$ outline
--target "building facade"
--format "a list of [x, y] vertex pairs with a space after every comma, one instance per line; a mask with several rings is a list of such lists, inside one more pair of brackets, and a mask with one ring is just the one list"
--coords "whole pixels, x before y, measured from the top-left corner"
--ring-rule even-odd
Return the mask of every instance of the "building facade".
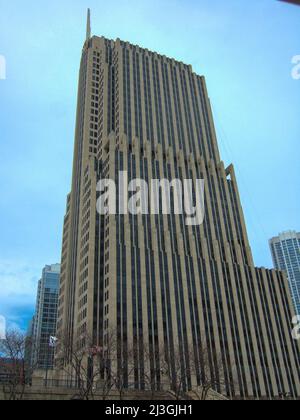
[[300, 234], [295, 231], [288, 231], [280, 234], [270, 240], [270, 247], [274, 265], [275, 268], [279, 270], [285, 271], [288, 277], [292, 298], [296, 313], [300, 316]]
[[[216, 390], [233, 397], [272, 398], [287, 392], [294, 397], [300, 395], [299, 372], [299, 345], [291, 337], [293, 310], [287, 281], [282, 272], [255, 268], [250, 247], [233, 166], [225, 167], [220, 157], [211, 108], [204, 77], [196, 75], [190, 66], [119, 40], [114, 41], [90, 35], [90, 26], [88, 22], [87, 38], [82, 51], [79, 81], [72, 186], [68, 197], [63, 233], [61, 279], [58, 315], [58, 336], [67, 336], [84, 347], [86, 334], [93, 337], [94, 346], [106, 347], [110, 329], [117, 330], [119, 364], [126, 359], [129, 348], [134, 350], [134, 383], [137, 388], [143, 386], [143, 374], [146, 364], [151, 363], [151, 374], [158, 387], [163, 378], [160, 367], [162, 352], [170, 364], [174, 376], [174, 354], [179, 353], [182, 370], [187, 373], [186, 388], [191, 388], [194, 380], [201, 385], [201, 362], [195, 378], [189, 378], [191, 352], [199, 362], [204, 348], [208, 349], [210, 373], [214, 377], [218, 376], [216, 360], [221, 356], [224, 379], [223, 389]], [[170, 214], [128, 214], [122, 197], [118, 200], [116, 214], [102, 215], [97, 212], [98, 182], [104, 179], [114, 180], [120, 190], [120, 171], [126, 171], [129, 180], [140, 178], [148, 182], [152, 179], [203, 179], [205, 183], [205, 217], [202, 225], [186, 226], [184, 215]], [[61, 353], [58, 345], [57, 360]]]
[[29, 322], [26, 334], [25, 347], [25, 352], [24, 359], [27, 367], [28, 367], [32, 366], [33, 360], [32, 361], [33, 355], [33, 346], [34, 336], [35, 320], [35, 316], [33, 316], [31, 320]]
[[27, 359], [31, 357], [31, 362], [34, 369], [50, 369], [53, 367], [54, 355], [54, 349], [49, 346], [50, 336], [55, 336], [56, 330], [59, 288], [60, 268], [60, 264], [55, 264], [51, 265], [46, 265], [43, 270], [42, 277], [39, 282], [37, 295], [35, 316], [31, 322], [30, 329], [30, 334], [28, 334], [28, 340], [30, 343], [30, 349], [28, 346]]

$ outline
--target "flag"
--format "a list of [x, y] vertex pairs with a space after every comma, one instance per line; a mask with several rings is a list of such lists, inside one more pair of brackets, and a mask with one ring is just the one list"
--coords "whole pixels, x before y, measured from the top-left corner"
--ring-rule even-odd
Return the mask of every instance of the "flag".
[[49, 346], [53, 348], [56, 347], [58, 339], [56, 337], [52, 336], [50, 336], [49, 342]]
[[103, 348], [98, 346], [95, 346], [90, 349], [90, 354], [93, 356], [98, 355], [103, 353]]

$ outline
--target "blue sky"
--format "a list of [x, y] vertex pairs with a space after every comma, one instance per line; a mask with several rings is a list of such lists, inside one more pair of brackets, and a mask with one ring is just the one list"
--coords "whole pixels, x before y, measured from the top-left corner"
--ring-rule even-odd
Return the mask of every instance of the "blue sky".
[[193, 65], [195, 71], [206, 76], [222, 155], [226, 164], [234, 162], [256, 265], [272, 267], [267, 239], [285, 229], [300, 229], [300, 188], [299, 184], [300, 128], [300, 81], [291, 77], [293, 55], [300, 55], [300, 8], [273, 0], [134, 0], [96, 1], [54, 0], [45, 2], [16, 0], [12, 2], [0, 0], [0, 55], [5, 56], [7, 65], [7, 79], [0, 82], [0, 314], [6, 316], [10, 324], [24, 328], [33, 311], [37, 284], [43, 266], [60, 260], [61, 236], [66, 194], [70, 191], [78, 71], [81, 50], [85, 34], [86, 8], [92, 8], [92, 32], [113, 39], [118, 37]]

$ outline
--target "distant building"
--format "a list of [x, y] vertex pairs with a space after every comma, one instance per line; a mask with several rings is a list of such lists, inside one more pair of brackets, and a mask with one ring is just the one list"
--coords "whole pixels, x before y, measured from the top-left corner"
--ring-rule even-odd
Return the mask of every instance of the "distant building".
[[33, 324], [31, 327], [31, 333], [33, 337], [31, 351], [28, 347], [28, 352], [32, 352], [31, 360], [32, 364], [35, 369], [45, 369], [53, 367], [53, 349], [49, 347], [49, 337], [55, 335], [56, 330], [57, 312], [60, 271], [60, 264], [56, 264], [52, 265], [47, 265], [43, 270], [42, 277], [38, 284], [38, 288], [35, 315]]
[[293, 301], [295, 307], [296, 313], [300, 315], [300, 234], [295, 231], [288, 231], [280, 234], [270, 240], [270, 246], [275, 268], [278, 269], [283, 270], [287, 273]]
[[14, 363], [12, 359], [6, 358], [0, 358], [0, 384], [7, 383], [8, 383], [12, 380], [13, 376], [12, 372], [15, 370], [13, 364]]
[[24, 358], [27, 366], [31, 366], [32, 364], [33, 350], [34, 330], [34, 325], [35, 317], [33, 316], [29, 323], [26, 336], [25, 347], [25, 353]]

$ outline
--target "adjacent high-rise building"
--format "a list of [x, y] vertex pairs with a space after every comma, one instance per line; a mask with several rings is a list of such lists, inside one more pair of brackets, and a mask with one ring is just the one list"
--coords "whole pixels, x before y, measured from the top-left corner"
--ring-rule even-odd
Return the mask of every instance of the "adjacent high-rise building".
[[270, 240], [270, 247], [275, 268], [279, 270], [285, 271], [288, 277], [292, 298], [296, 313], [300, 316], [300, 234], [295, 231], [288, 231], [280, 234]]
[[53, 367], [54, 353], [54, 349], [49, 346], [49, 341], [51, 336], [55, 336], [56, 331], [57, 313], [59, 288], [60, 264], [55, 264], [51, 265], [46, 265], [43, 270], [42, 277], [39, 281], [38, 286], [35, 315], [29, 327], [27, 354], [26, 356], [28, 362], [31, 357], [31, 362], [34, 369], [49, 369]]
[[[68, 196], [63, 236], [60, 292], [58, 314], [58, 337], [66, 336], [84, 348], [86, 335], [93, 337], [94, 346], [106, 349], [109, 331], [116, 330], [118, 339], [118, 361], [123, 367], [130, 348], [134, 348], [134, 386], [142, 388], [145, 365], [150, 363], [152, 379], [159, 386], [163, 374], [159, 367], [161, 354], [170, 362], [172, 376], [176, 373], [174, 355], [179, 353], [182, 370], [188, 375], [184, 385], [187, 389], [202, 382], [201, 353], [208, 348], [210, 373], [215, 379], [219, 375], [217, 361], [221, 357], [225, 386], [218, 385], [216, 390], [233, 397], [271, 398], [288, 393], [293, 397], [300, 396], [299, 370], [300, 360], [298, 343], [291, 337], [292, 321], [294, 313], [287, 280], [282, 272], [255, 268], [250, 247], [233, 166], [225, 167], [220, 157], [211, 108], [204, 77], [196, 75], [190, 66], [118, 39], [114, 41], [91, 35], [89, 21], [86, 41], [83, 48], [80, 68], [72, 186]], [[119, 193], [120, 171], [126, 172], [129, 180], [140, 178], [149, 184], [151, 179], [168, 180], [205, 179], [205, 215], [203, 224], [187, 226], [184, 214], [128, 214], [123, 195], [118, 200], [115, 214], [102, 215], [95, 209], [98, 197], [97, 184], [102, 179], [114, 179]], [[199, 363], [196, 377], [190, 378], [190, 352]], [[58, 343], [57, 358], [62, 354]], [[173, 194], [169, 200], [174, 204]]]
[[25, 350], [24, 359], [27, 366], [32, 366], [33, 360], [32, 362], [33, 352], [34, 330], [35, 326], [35, 317], [33, 316], [29, 322], [26, 334]]

